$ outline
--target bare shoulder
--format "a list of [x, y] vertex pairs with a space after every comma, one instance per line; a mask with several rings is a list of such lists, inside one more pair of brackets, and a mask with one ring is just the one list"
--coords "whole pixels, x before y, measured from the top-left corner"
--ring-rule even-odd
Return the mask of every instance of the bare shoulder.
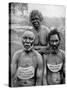
[[36, 55], [37, 56], [41, 56], [41, 55], [38, 51], [34, 50], [33, 51]]
[[64, 50], [60, 49], [59, 50], [62, 58], [65, 62], [65, 54]]
[[15, 52], [12, 59], [14, 59], [14, 58], [19, 56], [23, 51], [24, 50], [19, 50]]
[[42, 68], [43, 66], [43, 62], [41, 54], [35, 50], [34, 51], [35, 55], [36, 54], [37, 59], [37, 63], [38, 67]]
[[65, 51], [61, 49], [59, 49], [60, 53], [65, 56]]
[[50, 32], [49, 28], [46, 26], [42, 25], [41, 28], [45, 33], [45, 30], [48, 34]]
[[32, 51], [34, 52], [36, 56], [38, 61], [42, 60], [42, 57], [40, 53], [35, 50]]

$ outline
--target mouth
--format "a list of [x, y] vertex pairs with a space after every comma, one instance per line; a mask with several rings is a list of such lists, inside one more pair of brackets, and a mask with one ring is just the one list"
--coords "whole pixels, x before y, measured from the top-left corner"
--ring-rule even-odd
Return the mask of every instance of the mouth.
[[35, 26], [39, 26], [39, 24], [38, 23], [34, 23]]
[[25, 43], [24, 47], [27, 49], [29, 49], [31, 46], [31, 44], [29, 44]]
[[49, 45], [53, 48], [51, 49], [55, 49], [54, 50], [58, 48], [58, 46], [56, 45]]
[[53, 46], [53, 48], [55, 51], [58, 47], [57, 46]]
[[25, 48], [30, 48], [30, 45], [25, 45]]
[[25, 43], [25, 46], [30, 46], [32, 44], [28, 43]]
[[33, 25], [38, 26], [40, 24], [37, 22], [33, 22]]
[[53, 49], [56, 49], [58, 47], [54, 46], [53, 45]]

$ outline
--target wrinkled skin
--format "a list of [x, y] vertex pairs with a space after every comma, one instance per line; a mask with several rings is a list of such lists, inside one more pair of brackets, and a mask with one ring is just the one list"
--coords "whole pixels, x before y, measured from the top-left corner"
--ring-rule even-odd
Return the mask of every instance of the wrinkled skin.
[[33, 33], [29, 31], [26, 31], [23, 36], [22, 38], [22, 42], [24, 47], [26, 51], [30, 51], [33, 47], [35, 37]]
[[33, 33], [29, 31], [27, 31], [25, 32], [24, 33], [22, 37], [22, 41], [24, 48], [23, 50], [20, 50], [15, 53], [12, 59], [11, 66], [11, 85], [12, 87], [16, 87], [29, 86], [42, 85], [42, 76], [43, 68], [43, 64], [42, 60], [43, 62], [41, 55], [31, 47], [33, 47], [33, 45], [35, 37]]

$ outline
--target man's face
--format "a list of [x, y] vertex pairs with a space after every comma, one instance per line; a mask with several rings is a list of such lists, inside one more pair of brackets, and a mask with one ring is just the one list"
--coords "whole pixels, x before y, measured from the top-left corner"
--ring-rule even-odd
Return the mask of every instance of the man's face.
[[57, 50], [59, 45], [59, 41], [60, 43], [58, 36], [59, 35], [54, 34], [56, 35], [52, 35], [50, 38], [50, 40], [49, 44], [53, 50]]
[[32, 20], [32, 25], [33, 25], [35, 29], [39, 29], [40, 25], [40, 23], [41, 23], [39, 18], [37, 14], [35, 17], [34, 15], [34, 18]]
[[27, 34], [26, 33], [23, 37], [23, 41], [22, 39], [23, 45], [26, 51], [30, 51], [32, 48], [34, 43], [34, 39], [33, 35]]

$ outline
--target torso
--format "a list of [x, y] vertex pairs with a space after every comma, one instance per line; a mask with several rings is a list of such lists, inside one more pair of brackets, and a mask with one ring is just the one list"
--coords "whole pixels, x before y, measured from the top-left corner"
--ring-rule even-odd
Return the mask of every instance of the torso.
[[37, 76], [35, 76], [37, 64], [37, 59], [36, 61], [37, 58], [34, 52], [32, 52], [28, 54], [27, 55], [24, 51], [24, 53], [21, 53], [21, 54], [18, 61], [18, 71], [17, 69], [18, 82], [19, 83], [24, 86], [30, 86], [35, 84], [35, 77]]
[[59, 51], [56, 55], [50, 54], [49, 55], [47, 59], [47, 67], [46, 65], [47, 69], [47, 80], [48, 84], [53, 84], [51, 85], [56, 84], [60, 84], [61, 82], [61, 78], [63, 71], [62, 72], [63, 68], [63, 62], [62, 55]]
[[46, 45], [47, 41], [46, 43], [46, 38], [49, 32], [49, 29], [46, 27], [44, 26], [43, 25], [38, 33], [36, 30], [32, 29], [34, 30], [32, 30], [35, 35], [35, 45], [42, 45], [40, 46], [45, 45]]

